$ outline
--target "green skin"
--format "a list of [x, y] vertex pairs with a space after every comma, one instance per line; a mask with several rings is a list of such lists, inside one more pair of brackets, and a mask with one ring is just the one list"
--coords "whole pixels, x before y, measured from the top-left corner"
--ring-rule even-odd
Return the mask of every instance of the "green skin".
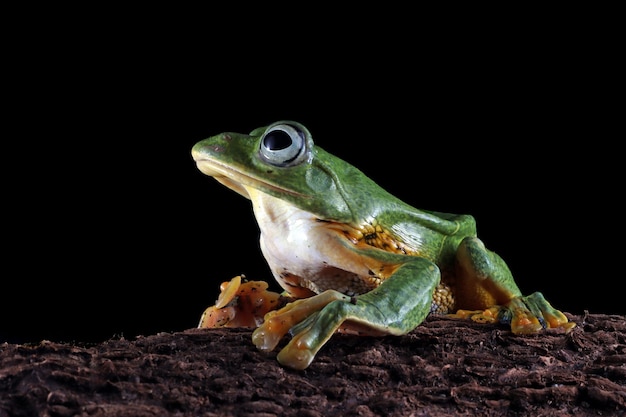
[[[433, 301], [434, 292], [442, 282], [451, 282], [456, 308], [471, 310], [471, 314], [459, 314], [477, 321], [492, 322], [496, 319], [510, 324], [513, 332], [520, 334], [536, 333], [546, 327], [561, 327], [569, 331], [574, 325], [561, 312], [553, 308], [539, 292], [523, 297], [505, 263], [497, 254], [488, 250], [477, 237], [473, 216], [450, 214], [416, 209], [385, 191], [355, 167], [314, 145], [309, 131], [298, 122], [280, 121], [269, 126], [256, 129], [249, 134], [223, 133], [199, 142], [191, 150], [200, 171], [251, 200], [261, 232], [261, 248], [276, 279], [290, 296], [300, 299], [266, 315], [264, 323], [253, 332], [253, 342], [261, 350], [272, 351], [288, 331], [293, 337], [277, 356], [281, 364], [297, 369], [307, 368], [321, 348], [341, 326], [356, 328], [360, 334], [385, 334], [402, 335], [414, 329], [433, 311], [447, 312]], [[374, 225], [389, 245], [365, 238]], [[495, 319], [486, 314], [490, 308]]]

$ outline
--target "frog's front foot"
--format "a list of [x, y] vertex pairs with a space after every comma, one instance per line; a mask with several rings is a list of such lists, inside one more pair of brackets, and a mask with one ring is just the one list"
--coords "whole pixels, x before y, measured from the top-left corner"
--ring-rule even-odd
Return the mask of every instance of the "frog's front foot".
[[343, 320], [345, 311], [345, 306], [350, 305], [343, 300], [338, 301], [334, 300], [321, 311], [316, 311], [297, 324], [292, 327], [289, 331], [292, 337], [288, 344], [278, 353], [277, 359], [280, 364], [297, 370], [302, 370], [308, 367], [314, 359], [317, 353], [321, 348], [330, 338]]
[[[297, 300], [276, 311], [271, 311], [265, 315], [263, 324], [258, 327], [253, 333], [252, 338], [253, 343], [261, 351], [272, 351], [290, 330], [294, 336], [290, 342], [288, 348], [279, 354], [278, 359], [282, 364], [281, 358], [286, 358], [290, 356], [290, 352], [300, 352], [294, 355], [306, 361], [306, 357], [310, 357], [306, 367], [315, 354], [306, 348], [303, 335], [305, 331], [303, 327], [313, 319], [314, 315], [330, 303], [337, 300], [350, 301], [350, 297], [333, 290], [329, 290], [309, 298]], [[285, 364], [298, 369], [304, 369], [291, 365], [291, 360], [287, 359]], [[295, 351], [291, 347], [298, 347]]]
[[[302, 370], [309, 366], [319, 349], [317, 343], [315, 343], [318, 339], [311, 332], [311, 325], [306, 325], [302, 326], [302, 323], [297, 325], [298, 330], [291, 331], [294, 335], [289, 343], [278, 353], [277, 358], [278, 362], [283, 365], [298, 370]], [[275, 322], [280, 326], [262, 326], [254, 331], [253, 336], [253, 342], [258, 349], [266, 351], [273, 350], [287, 332], [284, 329], [288, 327], [287, 323]], [[318, 313], [317, 311], [304, 322], [311, 322]]]
[[293, 306], [293, 304], [299, 303], [304, 300], [298, 300], [289, 304], [281, 310], [269, 312], [265, 315], [263, 324], [262, 324], [252, 333], [252, 342], [259, 350], [266, 351], [272, 351], [278, 344], [283, 337], [295, 323], [295, 317], [288, 312], [297, 306]]

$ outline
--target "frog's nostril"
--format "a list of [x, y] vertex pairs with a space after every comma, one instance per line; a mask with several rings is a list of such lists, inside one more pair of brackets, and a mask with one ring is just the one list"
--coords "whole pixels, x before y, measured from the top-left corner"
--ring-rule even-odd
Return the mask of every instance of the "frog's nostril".
[[214, 152], [219, 153], [223, 152], [225, 149], [225, 147], [218, 145], [213, 145], [209, 147], [210, 150]]

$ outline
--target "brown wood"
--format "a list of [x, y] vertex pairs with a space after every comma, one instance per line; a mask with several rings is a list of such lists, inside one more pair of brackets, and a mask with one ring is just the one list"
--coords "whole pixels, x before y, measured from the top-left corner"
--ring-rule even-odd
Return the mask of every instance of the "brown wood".
[[502, 325], [481, 325], [469, 321], [432, 316], [410, 334], [399, 337], [390, 336], [378, 338], [337, 335], [325, 345], [309, 368], [303, 371], [286, 370], [276, 362], [275, 355], [257, 351], [251, 342], [251, 329], [194, 329], [173, 333], [162, 333], [132, 340], [116, 339], [93, 345], [44, 341], [35, 345], [0, 344], [0, 416], [247, 416], [501, 416], [565, 416], [626, 415], [626, 320], [624, 316], [595, 314], [567, 316], [579, 325], [572, 331], [550, 330], [538, 335], [515, 336]]

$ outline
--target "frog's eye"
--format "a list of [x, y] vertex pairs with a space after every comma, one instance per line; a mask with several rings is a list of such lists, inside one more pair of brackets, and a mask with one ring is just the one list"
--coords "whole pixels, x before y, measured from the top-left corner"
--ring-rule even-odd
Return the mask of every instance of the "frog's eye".
[[264, 160], [273, 165], [282, 167], [295, 165], [300, 162], [306, 154], [306, 137], [304, 132], [295, 126], [288, 124], [277, 124], [269, 127], [262, 136], [260, 146], [260, 153]]

